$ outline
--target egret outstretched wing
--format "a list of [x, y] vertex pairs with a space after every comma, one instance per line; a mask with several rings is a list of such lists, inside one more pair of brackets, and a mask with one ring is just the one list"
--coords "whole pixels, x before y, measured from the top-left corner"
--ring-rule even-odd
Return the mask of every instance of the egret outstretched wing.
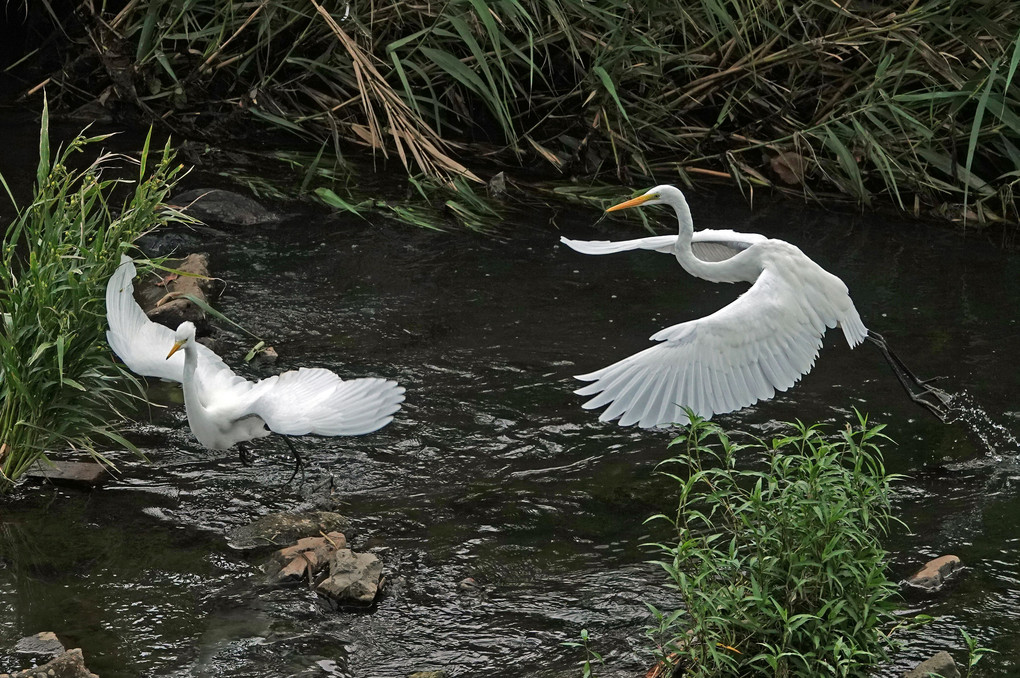
[[213, 396], [208, 403], [209, 412], [228, 419], [236, 419], [257, 414], [274, 432], [290, 435], [315, 434], [329, 436], [341, 435], [350, 436], [370, 433], [388, 424], [404, 399], [405, 390], [394, 381], [377, 378], [360, 378], [344, 380], [330, 370], [319, 368], [301, 368], [254, 382], [244, 382]]
[[586, 241], [569, 239], [565, 237], [561, 237], [560, 241], [576, 251], [584, 254], [595, 255], [609, 254], [632, 250], [651, 250], [666, 253], [672, 253], [677, 240], [677, 235], [666, 235], [621, 241]]
[[[691, 247], [695, 255], [704, 261], [716, 262], [725, 260], [754, 244], [766, 240], [763, 235], [742, 233], [726, 229], [707, 229], [693, 233]], [[601, 255], [633, 250], [648, 250], [671, 254], [675, 253], [678, 235], [664, 235], [621, 241], [590, 241], [572, 240], [561, 236], [561, 242], [581, 253], [592, 255]]]
[[610, 405], [600, 416], [601, 421], [620, 418], [620, 424], [652, 427], [687, 422], [683, 407], [688, 407], [701, 417], [733, 411], [774, 396], [776, 390], [785, 391], [811, 369], [821, 347], [824, 330], [842, 321], [853, 324], [853, 317], [863, 330], [855, 309], [848, 318], [841, 309], [798, 294], [789, 278], [765, 270], [749, 291], [710, 316], [668, 327], [650, 338], [663, 342], [602, 369], [577, 378], [594, 382], [575, 393], [596, 396], [582, 405], [589, 409]]
[[[121, 263], [108, 282], [106, 292], [106, 308], [108, 325], [107, 338], [111, 348], [122, 361], [136, 374], [167, 379], [183, 383], [185, 358], [184, 353], [178, 353], [166, 359], [175, 341], [174, 331], [149, 319], [134, 298], [133, 280], [136, 270], [132, 258], [122, 254]], [[200, 374], [210, 377], [222, 371], [227, 372], [221, 377], [229, 384], [235, 380], [242, 381], [212, 350], [200, 344], [196, 344]]]

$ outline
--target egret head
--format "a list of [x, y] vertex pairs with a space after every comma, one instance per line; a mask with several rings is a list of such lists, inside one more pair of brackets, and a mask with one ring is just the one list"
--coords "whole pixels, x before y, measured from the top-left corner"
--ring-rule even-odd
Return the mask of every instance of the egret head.
[[608, 208], [607, 212], [615, 211], [637, 206], [648, 205], [666, 204], [676, 206], [680, 204], [686, 205], [686, 201], [681, 191], [675, 187], [670, 185], [660, 185], [653, 188], [641, 195], [632, 199]]
[[189, 321], [185, 321], [180, 324], [175, 332], [175, 342], [170, 351], [166, 357], [168, 359], [184, 346], [190, 341], [194, 341], [196, 333], [195, 325]]

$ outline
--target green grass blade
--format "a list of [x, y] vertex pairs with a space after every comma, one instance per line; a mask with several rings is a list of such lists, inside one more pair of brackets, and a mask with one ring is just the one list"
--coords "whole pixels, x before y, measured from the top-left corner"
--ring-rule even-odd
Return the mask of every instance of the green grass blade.
[[[995, 81], [995, 75], [999, 64], [998, 59], [991, 64], [984, 88], [978, 100], [970, 132], [966, 157], [965, 169], [968, 174], [972, 173], [973, 160], [982, 128], [981, 126], [992, 87]], [[964, 213], [966, 216], [968, 202], [970, 183], [964, 185]]]
[[619, 111], [625, 120], [630, 121], [627, 111], [620, 99], [612, 79], [603, 66], [595, 66], [593, 71], [601, 81], [604, 87], [615, 103]]
[[184, 294], [179, 297], [187, 300], [193, 303], [206, 313], [218, 319], [226, 322], [257, 340], [261, 340], [261, 338], [213, 307], [205, 300], [190, 294]]

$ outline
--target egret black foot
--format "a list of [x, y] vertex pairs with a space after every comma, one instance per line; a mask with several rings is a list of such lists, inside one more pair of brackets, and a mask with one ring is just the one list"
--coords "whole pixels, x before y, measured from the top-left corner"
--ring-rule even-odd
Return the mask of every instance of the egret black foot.
[[289, 485], [295, 478], [299, 470], [302, 472], [302, 483], [304, 482], [305, 478], [303, 461], [300, 455], [287, 436], [283, 436], [285, 443], [286, 443], [295, 459], [295, 466], [294, 471], [291, 476], [285, 484]]
[[238, 446], [239, 457], [241, 464], [246, 467], [250, 467], [254, 459], [253, 453], [248, 449], [244, 443], [238, 443], [237, 448]]
[[952, 395], [930, 384], [941, 377], [936, 377], [922, 380], [915, 375], [889, 347], [883, 336], [869, 330], [866, 338], [880, 349], [884, 357], [910, 398], [916, 403], [927, 409], [944, 423], [948, 421], [950, 416], [956, 409], [953, 404]]

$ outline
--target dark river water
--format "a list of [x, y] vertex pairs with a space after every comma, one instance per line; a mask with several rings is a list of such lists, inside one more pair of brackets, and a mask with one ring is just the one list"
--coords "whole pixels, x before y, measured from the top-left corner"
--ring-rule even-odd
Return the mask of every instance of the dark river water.
[[[275, 368], [238, 368], [249, 378], [299, 366], [322, 366], [344, 375], [396, 377], [407, 389], [407, 401], [391, 426], [363, 438], [297, 440], [308, 464], [305, 482], [283, 486], [292, 469], [287, 448], [276, 438], [259, 441], [255, 465], [242, 467], [235, 453], [206, 452], [190, 435], [181, 404], [142, 413], [130, 432], [152, 463], [114, 454], [124, 476], [91, 494], [26, 485], [0, 503], [0, 671], [17, 667], [10, 649], [21, 636], [52, 629], [68, 647], [83, 647], [89, 667], [102, 676], [405, 676], [412, 671], [445, 668], [450, 675], [577, 676], [584, 651], [562, 645], [588, 628], [604, 676], [641, 676], [653, 662], [644, 629], [650, 621], [645, 602], [667, 607], [675, 603], [644, 542], [661, 536], [644, 519], [675, 508], [671, 485], [655, 471], [672, 433], [618, 427], [581, 408], [573, 374], [588, 372], [646, 347], [649, 335], [669, 324], [709, 314], [744, 289], [702, 282], [685, 274], [671, 257], [646, 251], [591, 258], [559, 246], [558, 237], [620, 239], [644, 235], [635, 224], [598, 220], [596, 211], [517, 212], [491, 237], [459, 232], [435, 233], [385, 221], [311, 211], [267, 226], [197, 234], [216, 274], [228, 282], [218, 308], [274, 345], [282, 358]], [[881, 332], [919, 376], [942, 375], [945, 390], [966, 393], [976, 413], [1005, 429], [942, 424], [908, 400], [881, 357], [869, 344], [850, 351], [839, 332], [830, 332], [815, 369], [787, 394], [716, 420], [728, 428], [768, 437], [792, 419], [826, 422], [832, 432], [864, 411], [897, 443], [884, 449], [889, 470], [908, 476], [896, 486], [895, 514], [906, 523], [886, 540], [895, 579], [937, 555], [957, 553], [969, 569], [937, 597], [904, 602], [904, 608], [938, 616], [934, 624], [901, 634], [906, 646], [880, 675], [894, 676], [941, 648], [966, 661], [959, 627], [997, 651], [979, 666], [982, 676], [1013, 676], [1020, 672], [1020, 469], [1012, 436], [1019, 430], [1020, 260], [991, 238], [888, 217], [831, 214], [790, 201], [751, 214], [738, 195], [690, 195], [697, 227], [751, 231], [789, 240], [846, 282], [867, 326]], [[375, 552], [384, 562], [389, 585], [377, 605], [366, 611], [329, 611], [306, 589], [267, 590], [258, 585], [260, 564], [228, 549], [223, 532], [265, 513], [302, 506], [330, 472], [353, 527], [354, 550]], [[237, 366], [250, 342], [230, 330], [221, 332], [221, 355]], [[171, 388], [155, 385], [155, 399], [180, 402]], [[478, 582], [476, 592], [457, 588], [466, 576]]]

